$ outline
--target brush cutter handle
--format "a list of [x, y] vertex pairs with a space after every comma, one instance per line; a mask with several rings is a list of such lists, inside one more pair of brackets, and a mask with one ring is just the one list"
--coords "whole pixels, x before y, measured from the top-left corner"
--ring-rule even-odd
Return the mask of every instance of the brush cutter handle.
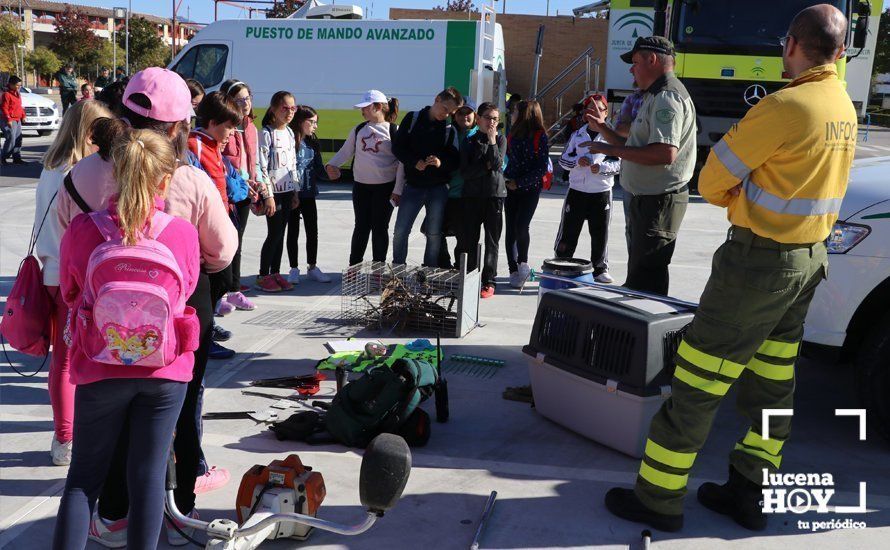
[[176, 471], [175, 460], [173, 450], [171, 444], [171, 447], [167, 463], [166, 480], [166, 491], [172, 491], [177, 488]]

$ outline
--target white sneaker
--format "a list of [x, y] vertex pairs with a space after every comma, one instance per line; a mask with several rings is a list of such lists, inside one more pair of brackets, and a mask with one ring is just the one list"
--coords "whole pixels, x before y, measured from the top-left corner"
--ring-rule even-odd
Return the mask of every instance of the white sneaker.
[[331, 283], [331, 277], [323, 272], [316, 266], [308, 270], [307, 275], [309, 278], [315, 281], [325, 283]]
[[300, 281], [300, 268], [291, 268], [288, 277], [288, 282], [294, 285], [298, 285]]
[[61, 443], [53, 436], [52, 440], [51, 449], [52, 463], [58, 466], [66, 466], [71, 464], [73, 442]]
[[128, 519], [124, 518], [113, 522], [107, 522], [101, 518], [96, 511], [94, 511], [89, 526], [88, 538], [107, 548], [124, 548], [127, 544], [127, 537]]
[[512, 288], [521, 288], [523, 282], [520, 276], [520, 271], [516, 271], [509, 274], [509, 283]]
[[[184, 526], [178, 522], [175, 522], [175, 528], [173, 522], [165, 517], [164, 522], [168, 544], [172, 546], [183, 546], [191, 542], [183, 536], [179, 531], [183, 532], [189, 537], [193, 537], [197, 528]], [[197, 510], [193, 508], [193, 509], [187, 516], [194, 519], [200, 519]]]
[[614, 279], [611, 276], [608, 271], [605, 271], [594, 277], [595, 282], [605, 284], [609, 284], [614, 283]]
[[518, 271], [520, 280], [520, 287], [524, 285], [528, 280], [530, 278], [531, 272], [530, 266], [526, 263], [520, 263], [518, 267]]

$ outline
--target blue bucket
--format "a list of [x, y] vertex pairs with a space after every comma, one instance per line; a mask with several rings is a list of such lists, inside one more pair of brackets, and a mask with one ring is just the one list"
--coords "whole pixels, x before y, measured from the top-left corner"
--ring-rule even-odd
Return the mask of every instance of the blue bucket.
[[[573, 258], [553, 258], [544, 260], [541, 270], [542, 274], [547, 274], [574, 280], [579, 282], [590, 283], [594, 283], [593, 268], [591, 262], [585, 259]], [[539, 283], [539, 300], [542, 295], [551, 291], [569, 288], [573, 288], [578, 286], [568, 282], [550, 279], [542, 276]]]

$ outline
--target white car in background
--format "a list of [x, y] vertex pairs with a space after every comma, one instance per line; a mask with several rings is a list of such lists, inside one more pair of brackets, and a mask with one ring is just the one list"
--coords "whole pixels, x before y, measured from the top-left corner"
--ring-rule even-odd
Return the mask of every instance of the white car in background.
[[31, 130], [36, 132], [41, 136], [49, 135], [53, 131], [59, 129], [62, 117], [62, 109], [60, 105], [41, 95], [31, 92], [30, 89], [22, 87], [21, 91], [22, 105], [25, 112], [25, 120], [22, 126], [23, 131]]
[[885, 437], [890, 438], [890, 157], [860, 161], [853, 168], [847, 193], [844, 199], [838, 220], [828, 241], [829, 259], [829, 276], [818, 287], [807, 316], [805, 327], [805, 354], [823, 357], [827, 351], [842, 362], [852, 363], [859, 397], [867, 411], [868, 424], [878, 429]]

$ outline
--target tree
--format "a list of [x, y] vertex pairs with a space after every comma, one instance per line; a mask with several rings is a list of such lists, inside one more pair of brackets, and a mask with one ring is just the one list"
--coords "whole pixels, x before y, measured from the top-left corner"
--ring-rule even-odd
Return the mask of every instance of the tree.
[[874, 59], [873, 74], [879, 74], [890, 73], [890, 38], [890, 9], [881, 13], [878, 31], [878, 37]]
[[287, 18], [304, 5], [307, 0], [284, 0], [281, 2], [277, 3], [270, 9], [266, 10], [266, 19], [277, 18]]
[[25, 63], [28, 70], [33, 71], [39, 76], [47, 77], [51, 78], [62, 66], [62, 62], [53, 51], [43, 46], [41, 46], [26, 55]]
[[102, 40], [94, 33], [87, 17], [78, 9], [66, 4], [66, 9], [56, 17], [55, 24], [56, 33], [53, 40], [52, 49], [64, 62], [69, 62], [79, 67], [88, 69], [98, 58]]
[[[130, 70], [131, 74], [150, 66], [164, 66], [169, 59], [170, 51], [158, 34], [156, 25], [141, 17], [132, 17], [129, 22], [129, 48]], [[118, 45], [122, 48], [126, 48], [126, 33], [118, 31], [117, 35]], [[119, 58], [119, 65], [123, 63], [123, 58]]]
[[[100, 68], [108, 68], [113, 75], [116, 66], [124, 66], [126, 57], [124, 49], [116, 45], [111, 40], [103, 40], [102, 43], [97, 61]], [[116, 51], [116, 59], [115, 56], [115, 49]]]
[[446, 5], [433, 8], [434, 11], [461, 12], [474, 12], [478, 13], [479, 10], [475, 7], [473, 0], [447, 0]]
[[27, 34], [21, 27], [21, 21], [18, 16], [11, 14], [2, 14], [0, 18], [0, 55], [0, 72], [17, 72], [17, 65], [16, 60], [20, 53], [20, 49], [26, 42], [27, 38]]

